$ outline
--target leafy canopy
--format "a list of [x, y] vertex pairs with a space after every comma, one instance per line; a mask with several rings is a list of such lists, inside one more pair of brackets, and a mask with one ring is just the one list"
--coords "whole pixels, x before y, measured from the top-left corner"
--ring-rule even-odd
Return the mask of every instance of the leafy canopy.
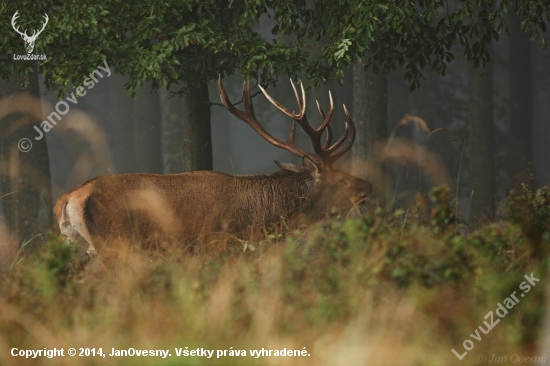
[[[47, 88], [61, 94], [70, 87], [78, 85], [105, 60], [117, 73], [129, 76], [130, 80], [125, 87], [133, 96], [145, 80], [152, 80], [154, 87], [165, 86], [181, 81], [194, 82], [214, 80], [220, 74], [232, 74], [239, 68], [247, 79], [258, 78], [266, 85], [275, 83], [279, 74], [308, 80], [311, 84], [320, 85], [333, 78], [342, 80], [344, 68], [362, 60], [367, 67], [390, 69], [405, 65], [405, 79], [409, 81], [412, 89], [419, 87], [423, 68], [429, 66], [439, 74], [444, 74], [446, 65], [454, 59], [451, 47], [459, 42], [464, 48], [464, 57], [476, 66], [483, 65], [489, 60], [487, 46], [503, 32], [510, 32], [503, 15], [511, 8], [523, 19], [522, 30], [530, 32], [532, 39], [539, 37], [544, 46], [543, 34], [550, 18], [550, 3], [530, 0], [468, 0], [460, 1], [426, 0], [384, 0], [378, 1], [356, 0], [181, 0], [177, 1], [143, 0], [130, 1], [112, 0], [97, 3], [91, 0], [41, 1], [22, 0], [17, 2], [0, 2], [0, 14], [3, 21], [0, 25], [0, 78], [7, 79], [13, 72], [27, 78], [33, 73], [30, 62], [13, 60], [13, 54], [24, 54], [23, 40], [11, 27], [10, 20], [15, 11], [19, 10], [18, 26], [31, 32], [40, 27], [43, 14], [47, 13], [51, 19], [45, 30], [37, 39], [34, 53], [46, 54], [48, 59], [39, 64]], [[260, 34], [258, 24], [266, 21], [273, 22], [270, 36]]]

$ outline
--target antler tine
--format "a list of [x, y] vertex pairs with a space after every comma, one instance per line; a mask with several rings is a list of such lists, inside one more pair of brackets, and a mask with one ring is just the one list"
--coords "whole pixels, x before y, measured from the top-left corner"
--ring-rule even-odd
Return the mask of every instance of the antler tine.
[[327, 133], [325, 142], [323, 146], [323, 150], [326, 150], [331, 146], [333, 137], [332, 129], [331, 129], [330, 125], [327, 125], [326, 131]]
[[294, 119], [298, 119], [301, 115], [297, 115], [289, 110], [283, 106], [269, 95], [261, 85], [258, 85], [263, 93], [267, 99], [281, 111], [291, 118]]
[[316, 102], [316, 103], [318, 110], [324, 120], [326, 118], [324, 113], [317, 99]]
[[305, 90], [303, 86], [303, 83], [300, 83], [302, 96], [302, 100], [299, 98], [297, 90], [294, 83], [292, 79], [290, 79], [291, 84], [296, 98], [299, 110], [300, 110], [299, 119], [303, 118], [304, 115], [305, 117], [306, 107], [306, 99]]
[[[322, 148], [323, 150], [327, 150], [331, 145], [333, 136], [331, 127], [330, 126], [328, 122], [326, 125], [326, 139], [324, 144]], [[317, 99], [316, 101], [317, 107], [319, 112], [324, 120], [326, 120], [326, 117]], [[332, 110], [332, 96], [329, 90], [330, 101], [331, 103], [331, 112]], [[321, 128], [324, 124], [324, 121], [323, 124], [317, 129], [320, 130]], [[331, 115], [328, 120], [330, 121], [330, 120]]]
[[334, 111], [333, 100], [331, 92], [329, 90], [329, 94], [330, 106], [329, 111], [326, 117], [325, 116], [322, 110], [319, 105], [318, 101], [316, 101], [320, 113], [323, 118], [324, 119], [322, 124], [316, 130], [316, 132], [322, 132], [329, 124], [332, 117]]
[[294, 143], [295, 141], [296, 122], [296, 121], [297, 120], [293, 120], [292, 127], [289, 139], [288, 141], [291, 143]]
[[224, 88], [221, 81], [221, 73], [219, 76], [218, 85], [218, 89], [221, 101], [224, 106], [233, 114], [240, 114], [241, 112], [234, 107], [230, 101]]
[[351, 148], [353, 144], [355, 139], [356, 131], [355, 125], [345, 105], [343, 105], [344, 110], [346, 117], [348, 121], [346, 124], [346, 129], [344, 134], [347, 138], [344, 143], [344, 139], [339, 139], [330, 149], [334, 148], [335, 149], [334, 153], [330, 155], [327, 159], [328, 164], [331, 164], [344, 154]]
[[344, 134], [335, 142], [335, 143], [325, 150], [329, 153], [335, 151], [342, 143], [347, 137], [349, 132], [348, 124], [346, 121], [345, 126]]

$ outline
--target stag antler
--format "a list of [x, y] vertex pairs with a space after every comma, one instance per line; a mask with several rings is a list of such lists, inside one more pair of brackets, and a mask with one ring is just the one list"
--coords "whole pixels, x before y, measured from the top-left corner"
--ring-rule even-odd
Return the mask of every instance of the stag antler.
[[[345, 125], [345, 130], [343, 136], [332, 145], [332, 131], [329, 125], [331, 119], [334, 111], [333, 101], [331, 93], [329, 91], [330, 107], [329, 111], [326, 116], [316, 100], [319, 112], [323, 118], [323, 122], [317, 129], [313, 129], [309, 123], [306, 116], [306, 104], [305, 91], [302, 83], [301, 85], [302, 99], [301, 101], [294, 84], [291, 79], [291, 84], [295, 94], [299, 109], [299, 113], [292, 112], [276, 101], [260, 86], [261, 90], [269, 101], [285, 114], [292, 118], [293, 122], [289, 140], [283, 141], [271, 135], [260, 125], [255, 116], [252, 101], [250, 95], [250, 85], [246, 82], [243, 83], [243, 96], [244, 110], [237, 110], [230, 101], [223, 87], [220, 74], [218, 85], [221, 100], [224, 106], [234, 115], [245, 122], [267, 141], [276, 146], [284, 149], [300, 157], [306, 156], [316, 163], [329, 167], [340, 157], [352, 147], [355, 137], [355, 125], [344, 104], [344, 110], [348, 121]], [[309, 152], [298, 147], [294, 144], [295, 140], [296, 121], [299, 124], [310, 139], [315, 153]], [[326, 139], [324, 144], [321, 144], [321, 136], [326, 129]]]
[[[343, 136], [332, 145], [332, 131], [329, 125], [331, 119], [334, 111], [333, 101], [331, 93], [329, 90], [330, 109], [326, 117], [318, 102], [316, 101], [319, 112], [323, 118], [323, 122], [317, 129], [313, 129], [309, 123], [306, 116], [306, 103], [305, 88], [300, 83], [302, 96], [301, 101], [297, 90], [292, 80], [290, 80], [298, 105], [300, 113], [294, 113], [289, 110], [276, 101], [260, 86], [262, 91], [268, 100], [280, 110], [295, 121], [299, 123], [310, 139], [315, 152], [320, 158], [325, 165], [330, 167], [335, 161], [350, 149], [353, 144], [355, 137], [355, 126], [347, 108], [343, 105], [347, 120]], [[321, 137], [325, 129], [327, 133], [325, 143], [321, 145]]]
[[255, 115], [250, 93], [250, 84], [247, 82], [243, 82], [243, 97], [242, 97], [244, 108], [242, 111], [235, 108], [229, 99], [222, 83], [221, 76], [220, 74], [218, 82], [218, 86], [221, 102], [232, 114], [246, 123], [256, 131], [260, 136], [273, 145], [284, 149], [300, 157], [306, 156], [315, 162], [320, 164], [322, 161], [319, 156], [298, 147], [294, 144], [295, 134], [295, 123], [294, 121], [290, 137], [288, 141], [283, 141], [273, 136], [262, 127], [257, 120]]

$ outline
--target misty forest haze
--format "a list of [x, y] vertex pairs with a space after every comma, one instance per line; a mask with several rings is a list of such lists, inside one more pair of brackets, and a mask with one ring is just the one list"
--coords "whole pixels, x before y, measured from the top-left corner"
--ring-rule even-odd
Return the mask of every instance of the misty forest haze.
[[[497, 359], [502, 365], [543, 363], [550, 352], [550, 313], [548, 306], [550, 222], [550, 49], [544, 47], [550, 13], [549, 2], [501, 0], [335, 1], [112, 1], [94, 4], [79, 0], [69, 3], [25, 1], [0, 6], [0, 134], [0, 364], [72, 364], [70, 357], [24, 359], [25, 350], [80, 348], [120, 355], [130, 349], [148, 350], [164, 357], [147, 359], [144, 364], [167, 365], [189, 348], [220, 357], [192, 359], [193, 364], [278, 364], [280, 359], [262, 355], [273, 350], [298, 350], [308, 357], [286, 357], [288, 365], [460, 365]], [[333, 97], [334, 111], [330, 125], [335, 140], [346, 133], [345, 105], [356, 127], [355, 144], [333, 165], [341, 171], [331, 177], [350, 188], [348, 194], [331, 186], [331, 194], [346, 198], [341, 212], [333, 201], [315, 202], [314, 189], [302, 190], [297, 179], [286, 193], [284, 184], [249, 191], [235, 184], [238, 178], [206, 172], [187, 192], [178, 176], [163, 177], [164, 191], [155, 186], [158, 177], [133, 176], [121, 181], [117, 174], [136, 173], [168, 174], [207, 170], [236, 175], [302, 174], [312, 181], [333, 167], [308, 161], [272, 145], [221, 104], [218, 77], [236, 108], [242, 109], [243, 81], [250, 81], [255, 114], [260, 124], [277, 139], [288, 140], [293, 122], [264, 97], [258, 84], [290, 111], [299, 112], [290, 80], [306, 86], [307, 117], [314, 128], [320, 125]], [[66, 233], [80, 233], [69, 220], [57, 222], [53, 209], [60, 197], [101, 175], [81, 191], [102, 192], [90, 200], [103, 210], [75, 212], [81, 222], [101, 224], [104, 252], [98, 253], [77, 241], [68, 245]], [[154, 193], [136, 209], [165, 221], [161, 231], [172, 232], [207, 227], [212, 235], [144, 244], [125, 207], [108, 205], [122, 202], [140, 182]], [[213, 210], [253, 231], [255, 236], [230, 231], [217, 237], [223, 217], [210, 226], [203, 224]], [[297, 192], [318, 211], [312, 220], [287, 222], [298, 206], [288, 197]], [[285, 192], [285, 211], [251, 203], [279, 201], [254, 199], [248, 192]], [[86, 364], [126, 364], [135, 358], [89, 356]], [[313, 153], [310, 138], [298, 126], [295, 145]], [[273, 176], [241, 178], [255, 183], [273, 181]], [[236, 211], [219, 209], [224, 199], [238, 207]], [[244, 351], [243, 357], [227, 359], [229, 349]], [[62, 198], [56, 210], [59, 217], [69, 205]], [[483, 322], [494, 310], [500, 324]], [[279, 225], [267, 226], [265, 216]], [[206, 200], [200, 194], [215, 189]]]

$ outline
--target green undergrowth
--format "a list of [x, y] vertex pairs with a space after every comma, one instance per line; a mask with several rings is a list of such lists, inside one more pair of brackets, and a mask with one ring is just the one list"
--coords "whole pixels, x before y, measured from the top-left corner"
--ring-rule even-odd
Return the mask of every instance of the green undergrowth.
[[[18, 349], [101, 347], [107, 354], [113, 349], [170, 349], [172, 357], [162, 358], [86, 357], [79, 359], [84, 364], [227, 364], [350, 364], [359, 359], [370, 365], [419, 365], [462, 364], [451, 351], [464, 352], [463, 342], [470, 338], [476, 347], [464, 359], [465, 364], [472, 364], [477, 354], [531, 355], [535, 350], [543, 314], [543, 290], [546, 285], [547, 249], [550, 244], [550, 188], [546, 187], [536, 190], [524, 186], [520, 192], [512, 192], [502, 210], [504, 217], [482, 226], [474, 227], [460, 220], [446, 187], [437, 187], [426, 197], [418, 195], [416, 207], [391, 211], [377, 209], [359, 216], [317, 223], [305, 229], [279, 235], [270, 235], [258, 242], [237, 242], [224, 251], [208, 254], [188, 254], [180, 250], [151, 252], [129, 247], [103, 270], [92, 274], [91, 264], [82, 272], [73, 262], [77, 250], [54, 235], [41, 251], [25, 257], [3, 275], [0, 285], [0, 346], [2, 350]], [[522, 292], [519, 287], [531, 273], [540, 281], [527, 292], [492, 331], [475, 341], [470, 337], [496, 308], [515, 291], [518, 297]], [[250, 350], [287, 348], [301, 350], [306, 347], [310, 357], [256, 358], [250, 356]], [[227, 350], [225, 357], [177, 357], [174, 350], [179, 347], [192, 349]], [[60, 359], [22, 360], [0, 352], [0, 364], [61, 364]], [[245, 350], [248, 356], [228, 356], [234, 350]]]

